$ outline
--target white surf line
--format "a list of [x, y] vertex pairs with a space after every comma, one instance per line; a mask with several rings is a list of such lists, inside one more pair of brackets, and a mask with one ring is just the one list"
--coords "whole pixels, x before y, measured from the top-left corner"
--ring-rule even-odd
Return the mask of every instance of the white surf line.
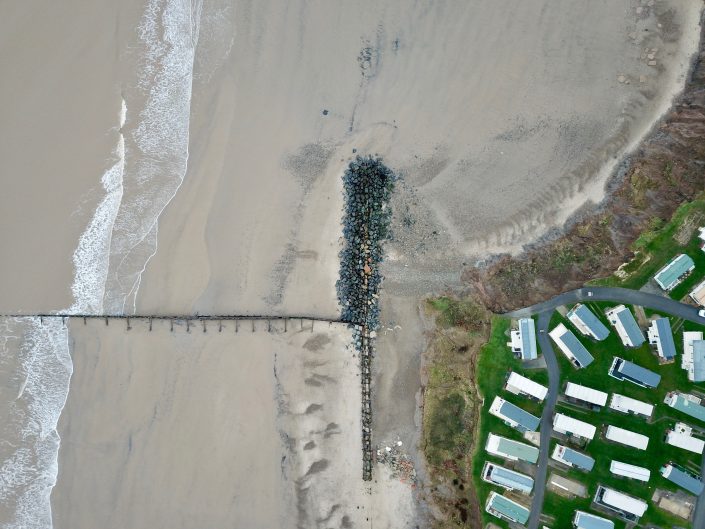
[[[57, 317], [43, 322], [41, 317], [21, 315], [13, 321], [22, 328], [20, 368], [25, 379], [20, 382], [15, 399], [19, 406], [26, 406], [26, 415], [18, 418], [22, 430], [16, 433], [31, 444], [16, 446], [0, 467], [0, 493], [14, 518], [11, 527], [17, 529], [52, 528], [51, 493], [57, 481], [60, 440], [57, 428], [59, 418], [66, 404], [73, 370], [67, 325]], [[111, 251], [117, 220], [124, 198], [126, 145], [123, 131], [127, 116], [127, 103], [121, 98], [118, 144], [112, 154], [118, 158], [103, 174], [101, 180], [105, 195], [100, 201], [73, 254], [74, 276], [71, 288], [74, 300], [68, 311], [92, 314], [104, 312]], [[189, 117], [193, 84], [193, 69], [202, 8], [201, 0], [188, 5], [190, 26], [189, 46], [184, 51], [191, 54], [182, 65], [184, 75], [190, 75], [189, 81], [170, 71], [171, 77], [153, 79], [154, 68], [162, 64], [148, 61], [167, 61], [165, 67], [174, 66], [168, 61], [178, 61], [181, 57], [169, 55], [174, 37], [183, 27], [179, 20], [165, 28], [165, 39], [158, 41], [159, 49], [146, 48], [147, 60], [141, 81], [154, 80], [153, 85], [144, 85], [149, 92], [154, 89], [157, 97], [169, 93], [172, 87], [159, 86], [157, 82], [177, 83], [179, 78], [186, 81], [182, 94], [189, 99], [157, 101], [155, 105], [157, 125], [185, 125], [186, 152], [188, 148]], [[164, 13], [175, 14], [188, 7], [180, 0], [167, 0], [163, 2], [150, 1], [145, 10], [145, 16], [163, 17]], [[183, 182], [187, 166], [188, 155], [183, 163], [181, 176], [173, 192], [151, 224], [157, 229], [157, 218], [171, 201]], [[146, 137], [153, 152], [163, 153], [161, 142], [172, 140], [168, 136]], [[186, 121], [173, 123], [167, 113], [173, 110], [184, 113]], [[135, 298], [146, 265], [157, 250], [147, 260], [134, 285]], [[0, 352], [8, 350], [8, 335], [0, 344]], [[177, 145], [170, 145], [175, 153], [181, 150], [182, 135]], [[5, 327], [5, 336], [11, 330]]]
[[50, 527], [53, 528], [53, 519], [51, 502], [50, 500], [53, 489], [56, 484], [58, 477], [58, 455], [61, 444], [61, 438], [58, 432], [58, 422], [67, 402], [70, 383], [73, 373], [73, 367], [72, 358], [70, 352], [68, 329], [65, 327], [63, 332], [64, 340], [63, 347], [59, 350], [57, 347], [57, 353], [60, 351], [65, 351], [65, 358], [64, 365], [68, 373], [68, 378], [63, 396], [57, 411], [55, 420], [52, 427], [56, 437], [57, 443], [56, 452], [51, 469], [51, 484], [46, 493], [46, 501], [48, 505], [48, 512], [50, 523]]
[[121, 266], [125, 259], [154, 229], [154, 250], [147, 258], [144, 264], [126, 297], [123, 301], [122, 308], [124, 313], [127, 301], [132, 295], [133, 303], [133, 313], [136, 313], [136, 305], [137, 297], [143, 273], [145, 272], [149, 262], [156, 254], [158, 250], [158, 221], [164, 211], [173, 200], [183, 184], [185, 178], [188, 171], [188, 167], [190, 138], [190, 112], [192, 100], [193, 80], [193, 72], [195, 60], [196, 47], [200, 30], [200, 18], [202, 10], [202, 3], [198, 1], [196, 10], [198, 14], [197, 20], [194, 21], [192, 8], [191, 15], [191, 23], [192, 33], [191, 40], [193, 48], [191, 63], [191, 89], [189, 95], [189, 112], [188, 119], [189, 123], [186, 128], [186, 143], [184, 167], [184, 171], [177, 186], [171, 196], [157, 214], [151, 226], [136, 244], [135, 243], [121, 260], [120, 263]]
[[[6, 322], [3, 329], [5, 335], [20, 340], [19, 347], [9, 360], [19, 362], [20, 370], [25, 376], [15, 399], [18, 403], [4, 407], [3, 412], [12, 424], [16, 423], [20, 428], [7, 434], [17, 437], [15, 444], [6, 440], [5, 447], [12, 448], [0, 464], [0, 501], [6, 508], [12, 522], [2, 526], [11, 529], [44, 529], [52, 527], [50, 495], [58, 477], [58, 452], [60, 440], [57, 430], [58, 421], [67, 400], [69, 384], [73, 369], [69, 350], [68, 331], [57, 319], [42, 325], [40, 318], [32, 316], [20, 316]], [[3, 340], [0, 357], [3, 363], [8, 359], [7, 340]], [[10, 333], [13, 328], [21, 334]]]
[[119, 117], [118, 142], [114, 152], [118, 159], [103, 175], [101, 180], [105, 195], [98, 205], [88, 226], [81, 236], [77, 247], [73, 254], [74, 270], [74, 279], [71, 289], [75, 301], [69, 310], [85, 312], [91, 310], [99, 313], [103, 311], [103, 301], [109, 266], [109, 253], [113, 230], [124, 193], [125, 150], [125, 140], [122, 130], [126, 122], [127, 106], [123, 97]]

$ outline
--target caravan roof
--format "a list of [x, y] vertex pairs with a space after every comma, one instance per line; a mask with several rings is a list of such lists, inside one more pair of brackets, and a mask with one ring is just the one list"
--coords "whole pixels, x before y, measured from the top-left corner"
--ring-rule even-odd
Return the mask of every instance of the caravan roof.
[[654, 406], [650, 404], [619, 394], [614, 393], [612, 396], [609, 407], [612, 409], [625, 413], [632, 413], [642, 415], [648, 417], [652, 415]]
[[556, 343], [564, 354], [570, 359], [576, 361], [582, 369], [592, 363], [595, 360], [585, 347], [577, 338], [574, 334], [561, 323], [549, 333], [551, 337]]
[[661, 288], [665, 290], [670, 290], [679, 283], [680, 283], [682, 276], [692, 269], [695, 265], [693, 259], [689, 256], [685, 254], [681, 254], [675, 257], [660, 270], [657, 273], [654, 278]]
[[615, 426], [609, 425], [606, 431], [605, 437], [609, 440], [639, 449], [644, 450], [648, 447], [649, 439], [647, 436], [621, 428]]
[[650, 471], [643, 467], [637, 466], [614, 460], [612, 460], [610, 466], [610, 470], [613, 474], [641, 481], [646, 482], [650, 479]]
[[652, 321], [652, 322], [648, 332], [650, 340], [655, 340], [656, 342], [659, 355], [668, 360], [672, 359], [677, 355], [669, 318], [660, 317]]
[[579, 384], [568, 382], [566, 387], [565, 394], [567, 396], [599, 406], [603, 406], [607, 403], [608, 394]]
[[568, 433], [588, 439], [592, 439], [596, 432], [596, 427], [593, 425], [583, 421], [581, 421], [560, 413], [556, 413], [553, 422], [554, 429], [561, 433]]
[[624, 511], [637, 517], [641, 517], [649, 506], [643, 501], [620, 492], [600, 485], [597, 492], [597, 497], [602, 493], [601, 502], [618, 510]]
[[486, 450], [492, 454], [507, 458], [511, 460], [522, 460], [530, 463], [534, 463], [538, 460], [539, 452], [538, 448], [527, 444], [516, 441], [490, 433], [488, 439], [486, 446]]
[[539, 400], [544, 400], [548, 392], [548, 388], [535, 382], [534, 381], [515, 372], [511, 372], [506, 384], [507, 388], [512, 387]]
[[705, 441], [686, 434], [675, 431], [668, 431], [666, 439], [666, 443], [701, 455], [705, 449]]
[[614, 529], [614, 523], [610, 520], [581, 511], [576, 511], [573, 523], [576, 529]]
[[594, 465], [595, 461], [594, 459], [582, 453], [559, 444], [555, 448], [551, 458], [558, 460], [587, 471], [591, 471]]
[[659, 470], [666, 479], [696, 495], [700, 495], [705, 486], [701, 480], [693, 476], [670, 464], [669, 464]]
[[609, 330], [607, 328], [588, 307], [582, 304], [577, 304], [567, 314], [567, 318], [584, 334], [590, 335], [596, 340], [601, 341], [607, 338], [609, 334]]
[[661, 376], [649, 370], [631, 362], [615, 356], [610, 372], [611, 375], [619, 379], [626, 379], [641, 386], [654, 388], [658, 386], [661, 380]]
[[535, 321], [531, 318], [524, 318], [519, 320], [519, 327], [522, 344], [522, 358], [526, 360], [537, 359], [537, 350], [535, 330]]

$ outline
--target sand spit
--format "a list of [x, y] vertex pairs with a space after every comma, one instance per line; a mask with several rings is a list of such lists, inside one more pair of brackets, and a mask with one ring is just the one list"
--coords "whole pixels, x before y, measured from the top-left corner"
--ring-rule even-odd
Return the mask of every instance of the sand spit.
[[[186, 527], [300, 528], [373, 527], [406, 527], [390, 520], [401, 514], [387, 508], [411, 499], [409, 488], [387, 487], [384, 481], [363, 487], [360, 436], [359, 364], [354, 352], [347, 347], [352, 335], [346, 325], [316, 323], [314, 328], [274, 328], [268, 333], [263, 321], [255, 331], [241, 329], [236, 334], [233, 322], [225, 322], [221, 333], [214, 327], [189, 333], [181, 325], [171, 333], [168, 322], [155, 322], [151, 333], [145, 323], [126, 332], [125, 326], [73, 320], [70, 325], [71, 349], [75, 369], [70, 394], [59, 424], [62, 445], [59, 459], [60, 477], [51, 497], [55, 529]], [[380, 487], [381, 499], [371, 497], [373, 487]]]

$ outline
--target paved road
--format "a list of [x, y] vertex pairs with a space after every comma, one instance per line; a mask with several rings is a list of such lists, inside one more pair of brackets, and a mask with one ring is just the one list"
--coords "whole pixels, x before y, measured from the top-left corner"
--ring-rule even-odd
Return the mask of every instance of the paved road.
[[[538, 529], [545, 493], [550, 439], [552, 431], [552, 421], [559, 390], [560, 374], [555, 352], [548, 335], [549, 322], [554, 311], [558, 306], [584, 301], [608, 301], [633, 305], [638, 305], [673, 315], [695, 323], [705, 324], [705, 318], [700, 317], [696, 308], [662, 296], [628, 289], [608, 287], [586, 287], [561, 294], [548, 301], [505, 314], [509, 317], [525, 317], [537, 315], [537, 340], [546, 361], [549, 379], [549, 388], [541, 418], [540, 441], [540, 450], [535, 479], [536, 486], [531, 508], [531, 514], [527, 524], [528, 529]], [[705, 491], [698, 499], [694, 513], [692, 528], [705, 529]], [[705, 458], [700, 470], [705, 476]]]
[[[692, 528], [697, 529], [705, 528], [705, 491], [699, 497], [694, 512], [693, 517], [693, 521]], [[705, 476], [705, 457], [701, 464], [701, 476]]]
[[547, 331], [553, 310], [547, 310], [539, 315], [537, 325], [539, 332], [537, 336], [537, 341], [545, 359], [549, 377], [549, 387], [541, 417], [540, 434], [540, 450], [535, 479], [536, 487], [531, 507], [531, 513], [528, 523], [529, 529], [538, 529], [545, 491], [548, 462], [548, 456], [552, 427], [552, 420], [559, 389], [560, 374], [557, 359], [548, 335]]
[[582, 301], [610, 301], [641, 306], [671, 314], [696, 323], [705, 324], [705, 318], [698, 317], [698, 309], [663, 296], [628, 289], [611, 287], [586, 287], [561, 294], [547, 301], [505, 314], [510, 317], [525, 317], [543, 312], [548, 310], [553, 311], [559, 306]]

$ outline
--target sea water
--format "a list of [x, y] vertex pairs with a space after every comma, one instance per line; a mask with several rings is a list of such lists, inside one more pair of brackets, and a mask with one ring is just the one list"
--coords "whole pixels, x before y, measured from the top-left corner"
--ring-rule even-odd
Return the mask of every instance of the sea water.
[[[188, 159], [189, 125], [195, 49], [198, 41], [202, 4], [200, 0], [148, 0], [135, 33], [135, 45], [128, 51], [137, 55], [138, 70], [124, 93], [117, 119], [118, 141], [112, 153], [106, 153], [107, 169], [100, 178], [102, 196], [88, 225], [79, 240], [73, 256], [74, 278], [71, 289], [75, 301], [65, 312], [77, 314], [115, 314], [133, 311], [142, 273], [157, 248], [158, 217], [177, 192], [185, 176]], [[57, 430], [58, 420], [67, 398], [72, 370], [68, 331], [61, 318], [22, 317], [0, 320], [0, 417], [0, 529], [43, 529], [52, 527], [50, 493], [57, 480], [60, 439]]]

